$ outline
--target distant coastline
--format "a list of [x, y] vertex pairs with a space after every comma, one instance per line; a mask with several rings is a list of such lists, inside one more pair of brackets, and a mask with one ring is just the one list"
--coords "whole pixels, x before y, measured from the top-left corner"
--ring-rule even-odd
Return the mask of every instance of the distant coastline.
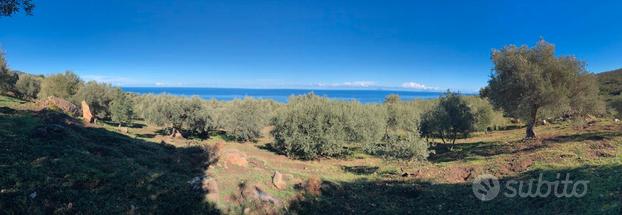
[[260, 89], [238, 88], [219, 88], [197, 87], [122, 87], [122, 89], [128, 92], [142, 94], [150, 93], [157, 94], [165, 93], [182, 96], [198, 96], [205, 99], [214, 99], [227, 101], [239, 98], [250, 97], [261, 99], [271, 99], [279, 102], [286, 103], [289, 96], [296, 95], [302, 95], [313, 92], [317, 95], [339, 100], [356, 100], [362, 103], [382, 103], [387, 95], [392, 94], [396, 94], [400, 96], [402, 100], [427, 99], [431, 99], [436, 98], [443, 94], [442, 92], [432, 91], [414, 91], [396, 90], [374, 89]]

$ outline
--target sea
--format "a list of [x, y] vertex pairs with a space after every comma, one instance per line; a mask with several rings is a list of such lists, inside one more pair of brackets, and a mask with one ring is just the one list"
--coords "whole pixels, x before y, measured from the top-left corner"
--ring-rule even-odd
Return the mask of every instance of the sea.
[[173, 95], [184, 96], [198, 96], [205, 99], [214, 99], [227, 101], [235, 99], [241, 99], [245, 97], [251, 97], [259, 99], [271, 99], [283, 103], [287, 102], [289, 96], [300, 95], [311, 93], [317, 95], [339, 100], [356, 100], [362, 103], [382, 103], [387, 95], [396, 94], [403, 100], [426, 99], [438, 98], [443, 93], [437, 92], [427, 92], [405, 91], [393, 90], [371, 89], [341, 89], [337, 90], [329, 89], [254, 89], [232, 88], [200, 88], [178, 87], [123, 87], [124, 91], [140, 94], [160, 94], [164, 93]]

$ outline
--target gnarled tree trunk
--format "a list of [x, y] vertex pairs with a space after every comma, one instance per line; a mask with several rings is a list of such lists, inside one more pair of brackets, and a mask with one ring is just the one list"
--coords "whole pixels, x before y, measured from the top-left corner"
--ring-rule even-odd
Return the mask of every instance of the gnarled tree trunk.
[[537, 118], [537, 114], [538, 108], [533, 108], [531, 115], [526, 128], [526, 135], [525, 139], [534, 139], [536, 138], [536, 134], [534, 130], [534, 129], [536, 125]]

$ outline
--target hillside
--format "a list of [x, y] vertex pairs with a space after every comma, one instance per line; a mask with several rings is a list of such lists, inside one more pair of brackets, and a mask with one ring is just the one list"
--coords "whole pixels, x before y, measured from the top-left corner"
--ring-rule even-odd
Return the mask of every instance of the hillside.
[[[255, 142], [237, 143], [215, 133], [210, 139], [174, 139], [161, 134], [161, 128], [138, 124], [125, 132], [106, 124], [84, 126], [78, 120], [53, 111], [32, 109], [27, 102], [0, 97], [0, 140], [3, 177], [0, 182], [0, 207], [11, 213], [156, 213], [258, 213], [275, 210], [279, 213], [308, 214], [329, 214], [338, 211], [347, 214], [378, 213], [404, 214], [409, 213], [435, 214], [442, 213], [490, 213], [502, 210], [510, 214], [523, 213], [583, 214], [618, 214], [622, 206], [622, 131], [622, 124], [606, 120], [597, 120], [589, 124], [579, 125], [567, 122], [536, 127], [542, 139], [532, 142], [522, 142], [523, 129], [478, 133], [453, 145], [437, 144], [428, 162], [393, 162], [359, 153], [347, 160], [331, 159], [304, 161], [290, 159], [271, 150], [270, 128], [264, 129], [262, 138]], [[512, 198], [501, 196], [489, 202], [479, 201], [473, 194], [471, 183], [479, 174], [490, 173], [504, 181], [513, 180], [528, 181], [540, 177], [552, 181], [556, 174], [569, 174], [572, 180], [589, 180], [588, 192], [581, 198]], [[276, 171], [283, 176], [283, 187], [274, 187], [273, 177]], [[209, 166], [213, 152], [205, 148], [218, 149], [220, 160]], [[313, 178], [319, 178], [315, 187], [309, 185]]]
[[201, 189], [195, 189], [187, 184], [195, 177], [202, 177], [206, 156], [202, 149], [196, 147], [179, 149], [169, 145], [140, 140], [96, 126], [83, 126], [81, 122], [62, 113], [51, 110], [32, 110], [27, 102], [0, 96], [0, 139], [1, 153], [0, 206], [2, 213], [15, 214], [46, 214], [67, 213], [104, 214], [130, 212], [142, 214], [158, 212], [165, 213], [181, 212], [186, 213], [196, 213], [216, 210], [211, 204], [202, 201], [204, 193]]
[[597, 75], [600, 85], [601, 90], [601, 94], [608, 96], [613, 96], [620, 95], [622, 92], [622, 69], [618, 69], [616, 70], [599, 73]]

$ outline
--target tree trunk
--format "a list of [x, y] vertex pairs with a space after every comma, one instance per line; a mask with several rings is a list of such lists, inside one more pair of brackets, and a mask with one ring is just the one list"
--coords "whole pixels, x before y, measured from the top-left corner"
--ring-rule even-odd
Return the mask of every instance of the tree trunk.
[[177, 132], [177, 129], [173, 127], [171, 128], [170, 137], [174, 137]]
[[526, 135], [525, 139], [534, 139], [536, 138], [536, 134], [534, 130], [535, 126], [536, 126], [537, 116], [537, 108], [534, 108], [530, 117], [530, 119], [527, 125], [526, 131]]

